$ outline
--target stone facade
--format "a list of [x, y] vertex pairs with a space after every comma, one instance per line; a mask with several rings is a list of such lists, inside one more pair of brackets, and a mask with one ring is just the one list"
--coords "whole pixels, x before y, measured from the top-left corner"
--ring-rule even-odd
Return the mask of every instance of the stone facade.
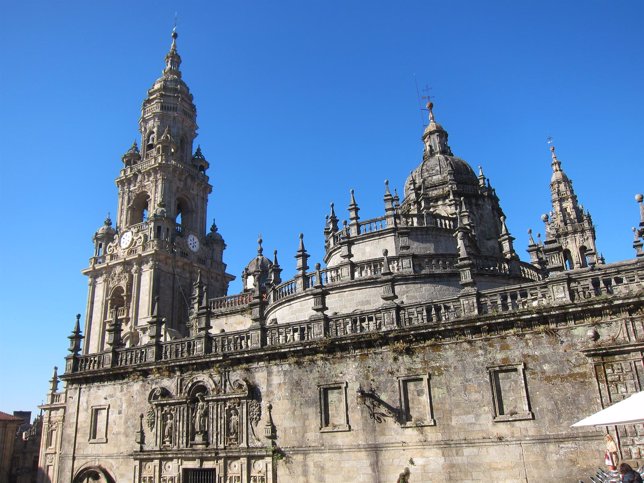
[[[94, 236], [94, 254], [85, 273], [90, 280], [84, 332], [78, 316], [71, 336], [61, 392], [55, 371], [44, 410], [40, 465], [42, 482], [126, 481], [162, 483], [394, 482], [404, 472], [409, 481], [573, 481], [602, 464], [603, 432], [594, 429], [572, 430], [571, 423], [641, 389], [644, 381], [644, 209], [640, 195], [641, 222], [635, 234], [636, 259], [606, 265], [598, 254], [591, 216], [581, 207], [553, 149], [552, 208], [544, 241], [529, 241], [530, 264], [519, 260], [496, 193], [485, 176], [451, 153], [446, 130], [436, 122], [431, 103], [422, 162], [407, 180], [403, 199], [384, 186], [384, 216], [362, 221], [355, 195], [351, 193], [347, 221], [341, 224], [332, 205], [324, 227], [325, 265], [312, 266], [301, 235], [295, 277], [283, 282], [277, 255], [266, 259], [260, 238], [257, 253], [242, 273], [243, 292], [226, 296], [230, 276], [223, 261], [224, 241], [214, 225], [206, 234], [207, 162], [199, 147], [191, 156], [196, 130], [196, 109], [180, 71], [175, 32], [164, 70], [144, 100], [140, 124], [141, 150], [136, 144], [124, 155], [119, 187], [118, 231], [108, 218]], [[619, 443], [622, 460], [642, 462], [644, 427], [637, 425], [610, 430]]]

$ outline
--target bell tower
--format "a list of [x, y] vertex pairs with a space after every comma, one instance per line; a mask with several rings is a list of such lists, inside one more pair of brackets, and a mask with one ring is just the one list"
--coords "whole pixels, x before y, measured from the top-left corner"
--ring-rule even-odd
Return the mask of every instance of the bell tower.
[[225, 295], [233, 276], [226, 273], [222, 255], [226, 246], [214, 223], [206, 234], [207, 200], [212, 187], [206, 174], [209, 164], [199, 147], [193, 152], [193, 143], [197, 135], [196, 110], [192, 95], [180, 72], [181, 58], [177, 51], [177, 33], [173, 30], [171, 47], [165, 58], [165, 66], [161, 75], [149, 90], [143, 104], [139, 125], [141, 149], [135, 141], [122, 158], [123, 166], [117, 179], [118, 201], [116, 228], [112, 228], [109, 217], [94, 236], [94, 255], [90, 260], [90, 267], [82, 272], [89, 277], [85, 353], [100, 352], [116, 345], [134, 346], [149, 341], [148, 323], [153, 313], [164, 321], [166, 337], [180, 337], [189, 333], [188, 318], [192, 285], [199, 275], [208, 288], [210, 297]]

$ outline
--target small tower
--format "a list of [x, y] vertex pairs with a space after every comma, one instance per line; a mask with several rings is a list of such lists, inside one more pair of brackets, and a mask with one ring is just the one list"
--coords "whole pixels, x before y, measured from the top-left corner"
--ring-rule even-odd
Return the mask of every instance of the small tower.
[[562, 170], [560, 161], [556, 156], [554, 144], [550, 148], [552, 161], [551, 165], [553, 171], [550, 184], [552, 204], [552, 210], [550, 214], [541, 216], [546, 228], [546, 239], [544, 243], [544, 253], [549, 271], [557, 271], [581, 268], [594, 265], [598, 262], [595, 240], [595, 229], [590, 215], [578, 202], [577, 197], [573, 189], [572, 182]]

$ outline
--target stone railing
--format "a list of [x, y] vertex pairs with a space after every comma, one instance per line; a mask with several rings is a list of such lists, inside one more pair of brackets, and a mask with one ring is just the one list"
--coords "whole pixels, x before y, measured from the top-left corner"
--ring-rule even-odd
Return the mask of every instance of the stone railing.
[[273, 292], [273, 297], [272, 301], [275, 302], [281, 299], [294, 294], [297, 292], [297, 284], [295, 280], [291, 280], [276, 286]]
[[117, 352], [118, 356], [116, 359], [116, 365], [120, 367], [123, 366], [128, 366], [135, 365], [147, 362], [147, 350], [142, 347], [135, 347], [133, 348], [123, 349]]
[[384, 216], [377, 218], [371, 219], [359, 222], [358, 227], [358, 234], [365, 234], [380, 231], [387, 228], [386, 218]]
[[246, 292], [230, 296], [225, 296], [212, 299], [209, 300], [209, 305], [210, 309], [214, 311], [226, 309], [232, 309], [244, 307], [248, 306], [252, 300], [253, 296], [252, 292]]
[[431, 227], [443, 229], [454, 230], [456, 227], [456, 218], [440, 215], [425, 213], [419, 214], [403, 214], [398, 216], [400, 226], [409, 227]]
[[[203, 335], [131, 348], [122, 348], [95, 354], [72, 356], [67, 357], [67, 374], [82, 373], [106, 369], [151, 364], [158, 360], [171, 361], [228, 353], [242, 353], [248, 350], [302, 344], [317, 340], [332, 339], [362, 334], [387, 332], [402, 328], [418, 326], [439, 326], [464, 319], [497, 314], [523, 314], [546, 308], [568, 307], [585, 300], [589, 301], [623, 297], [644, 296], [644, 263], [625, 262], [608, 266], [563, 273], [545, 280], [481, 291], [441, 300], [369, 310], [354, 314], [339, 314], [281, 324], [274, 323], [242, 331]], [[288, 282], [277, 287], [279, 293], [295, 293], [295, 282]]]
[[215, 335], [211, 337], [212, 343], [212, 352], [216, 354], [227, 353], [241, 351], [251, 348], [251, 334], [247, 331], [239, 331], [237, 332], [223, 333]]
[[162, 343], [162, 347], [161, 356], [162, 360], [169, 360], [182, 359], [196, 355], [195, 354], [196, 341], [189, 338]]

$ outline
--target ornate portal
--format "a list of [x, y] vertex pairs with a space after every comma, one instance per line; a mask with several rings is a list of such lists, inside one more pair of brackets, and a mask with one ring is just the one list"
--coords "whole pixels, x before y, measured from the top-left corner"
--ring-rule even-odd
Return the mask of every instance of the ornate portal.
[[256, 431], [262, 413], [260, 392], [245, 380], [231, 378], [227, 371], [208, 377], [201, 377], [179, 382], [180, 391], [175, 395], [166, 387], [160, 386], [151, 391], [148, 397], [149, 409], [142, 417], [146, 422], [148, 436], [134, 456], [139, 462], [139, 481], [146, 483], [209, 482], [218, 483], [273, 483], [271, 450], [266, 441], [262, 441]]

